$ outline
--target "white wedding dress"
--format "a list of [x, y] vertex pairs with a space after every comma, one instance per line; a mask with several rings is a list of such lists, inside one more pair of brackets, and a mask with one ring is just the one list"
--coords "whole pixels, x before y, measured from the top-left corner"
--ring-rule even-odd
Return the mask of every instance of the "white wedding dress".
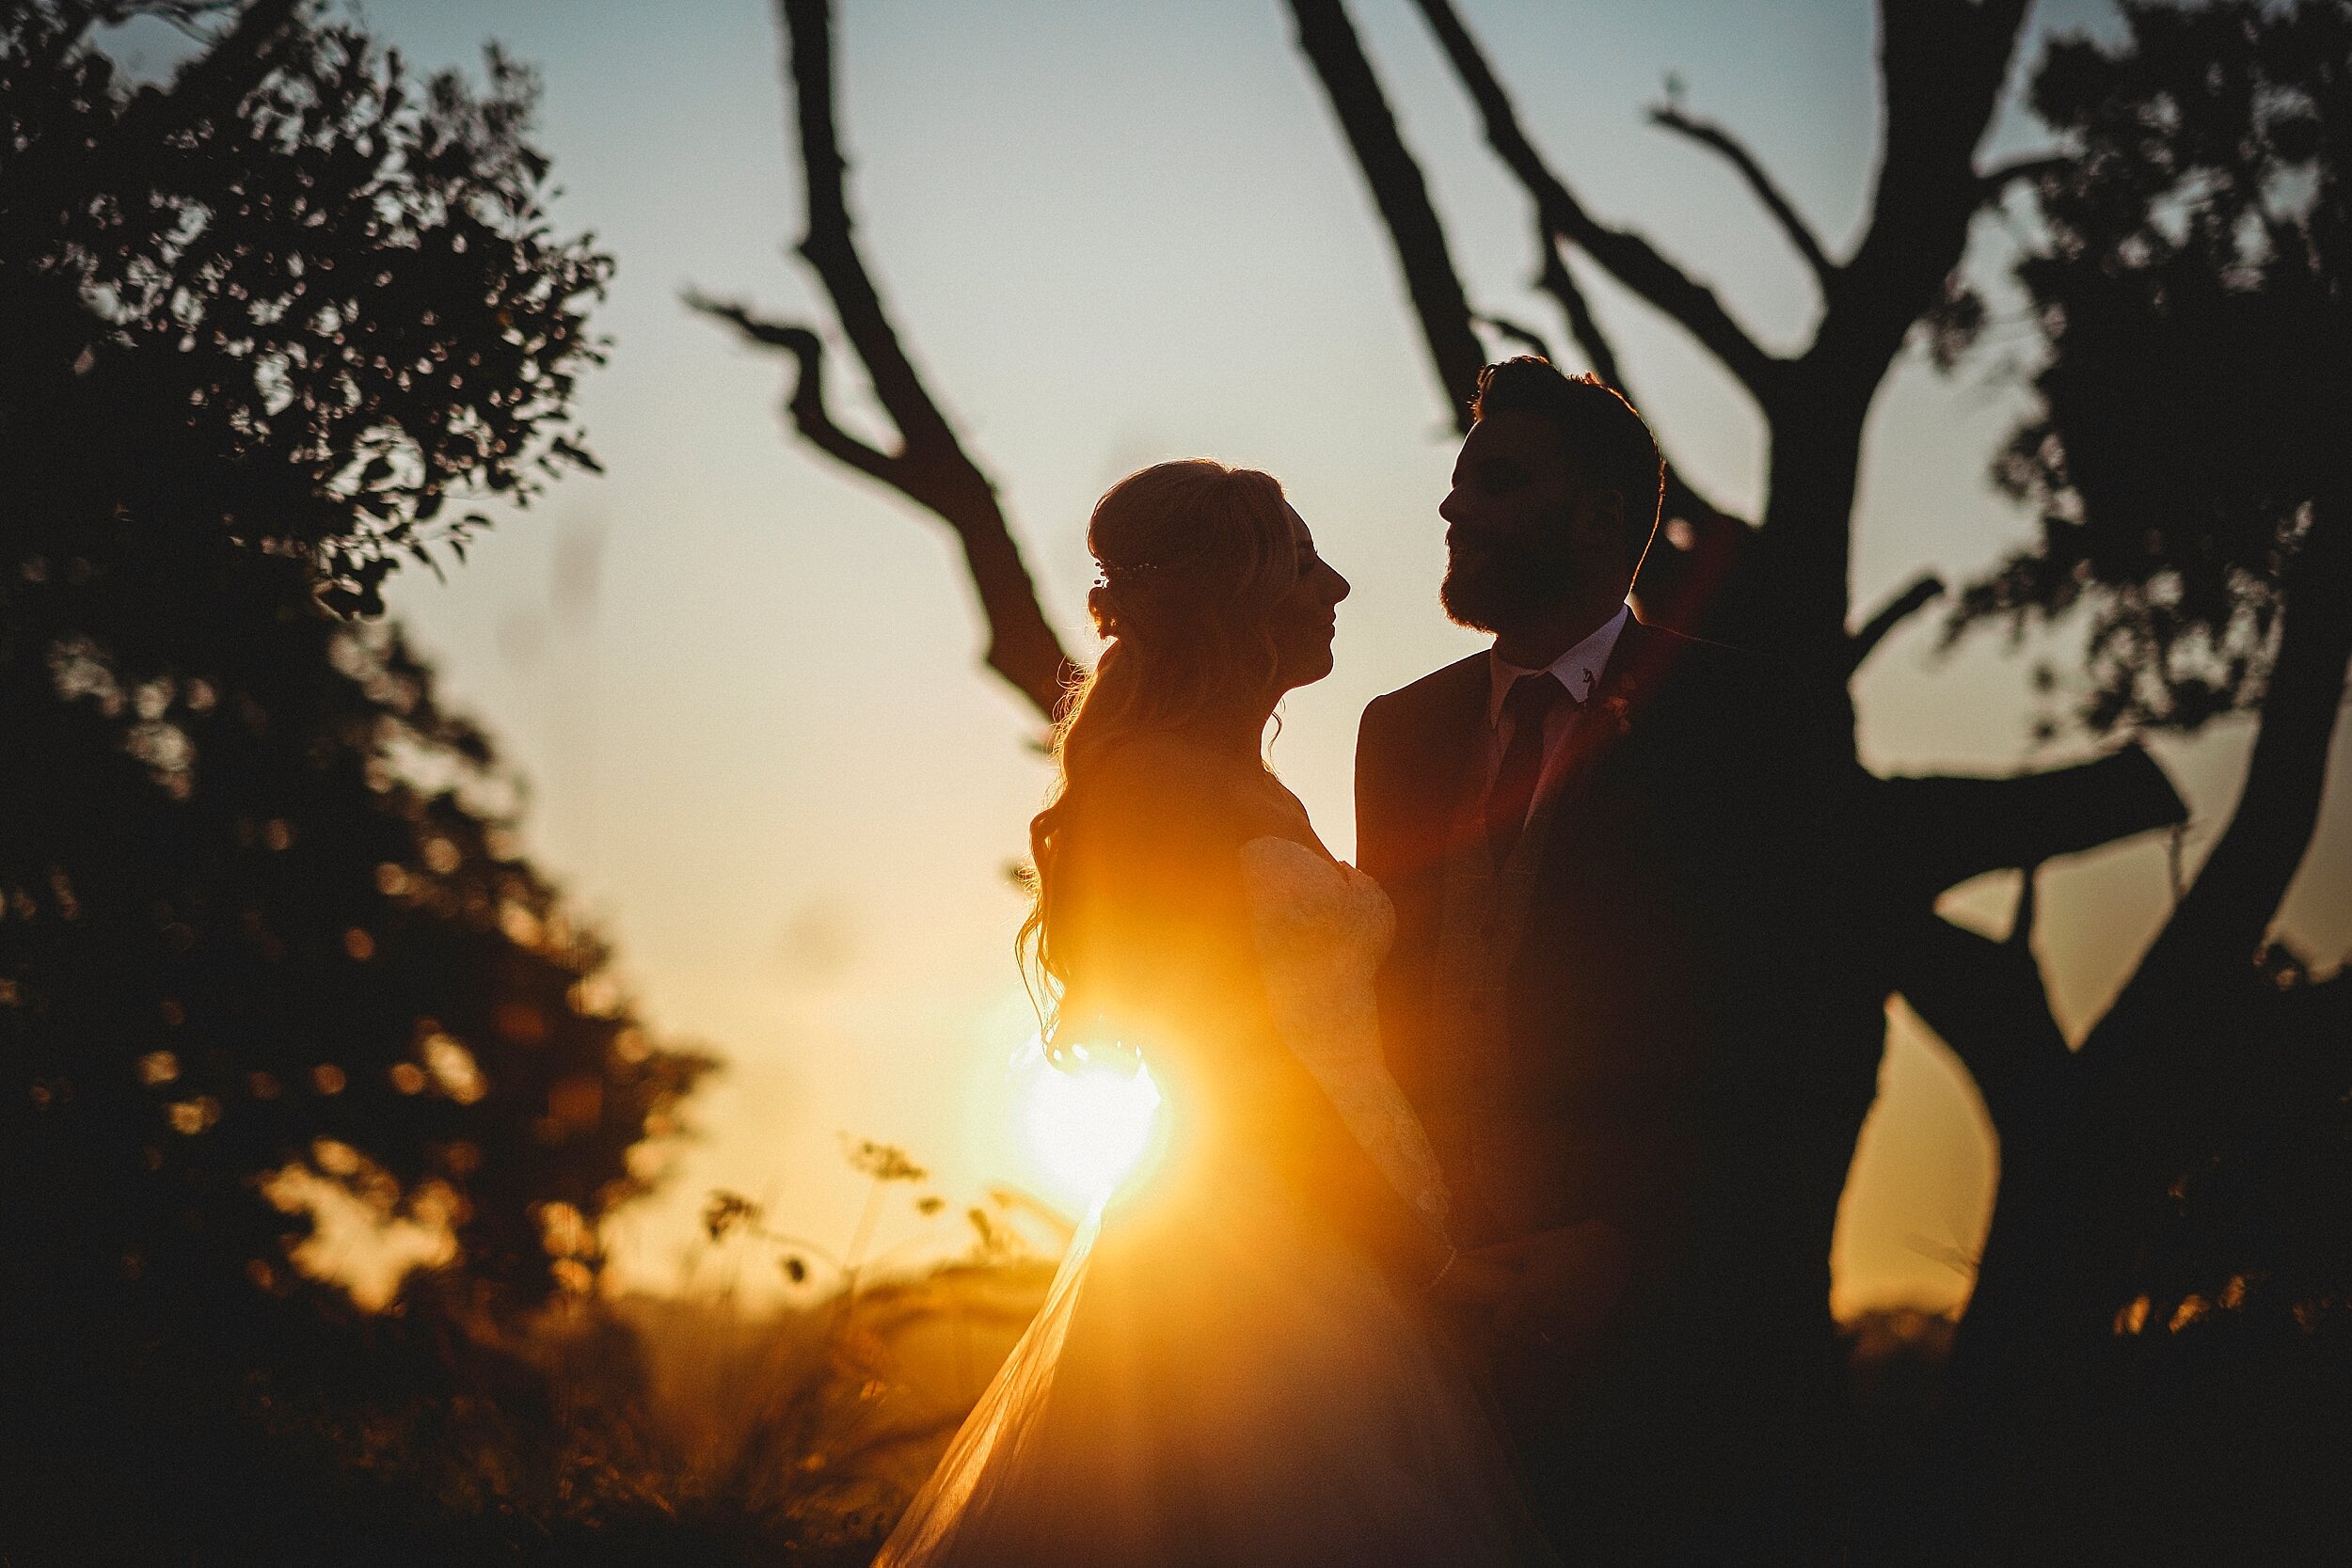
[[[1240, 1180], [1215, 1187], [1213, 1199], [1112, 1203], [1082, 1226], [1041, 1308], [876, 1560], [876, 1568], [1502, 1568], [1547, 1561], [1517, 1497], [1507, 1462], [1470, 1382], [1426, 1323], [1421, 1308], [1333, 1226], [1264, 1185]], [[1443, 1227], [1447, 1194], [1428, 1142], [1384, 1064], [1372, 979], [1393, 936], [1394, 912], [1376, 881], [1296, 842], [1267, 836], [1246, 843], [1240, 854], [1263, 981], [1279, 1030], [1379, 1169], [1433, 1227]]]

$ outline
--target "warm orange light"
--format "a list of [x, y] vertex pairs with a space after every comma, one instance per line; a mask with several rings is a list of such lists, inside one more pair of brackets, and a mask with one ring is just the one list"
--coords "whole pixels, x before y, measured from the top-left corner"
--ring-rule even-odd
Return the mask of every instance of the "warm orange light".
[[1151, 1146], [1162, 1097], [1147, 1069], [1130, 1059], [1104, 1056], [1066, 1071], [1040, 1060], [1025, 1091], [1022, 1123], [1031, 1149], [1043, 1170], [1073, 1198], [1088, 1208], [1104, 1198], [1137, 1167]]

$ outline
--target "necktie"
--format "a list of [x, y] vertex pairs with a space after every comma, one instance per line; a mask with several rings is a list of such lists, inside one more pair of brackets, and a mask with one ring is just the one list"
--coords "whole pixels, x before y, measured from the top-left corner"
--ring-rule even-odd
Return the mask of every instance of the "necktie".
[[1558, 703], [1568, 700], [1566, 691], [1555, 676], [1545, 671], [1519, 676], [1505, 696], [1502, 714], [1512, 722], [1511, 736], [1486, 802], [1486, 825], [1492, 863], [1499, 869], [1506, 863], [1518, 839], [1534, 799], [1544, 762], [1546, 720]]

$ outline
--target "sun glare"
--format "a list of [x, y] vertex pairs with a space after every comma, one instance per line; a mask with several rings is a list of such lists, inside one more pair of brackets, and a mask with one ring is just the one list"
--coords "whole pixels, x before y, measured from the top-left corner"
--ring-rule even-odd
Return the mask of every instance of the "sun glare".
[[1032, 1151], [1045, 1171], [1073, 1197], [1089, 1206], [1107, 1196], [1137, 1165], [1151, 1145], [1162, 1094], [1142, 1065], [1104, 1060], [1064, 1070], [1041, 1062], [1028, 1086], [1024, 1115], [1025, 1129]]

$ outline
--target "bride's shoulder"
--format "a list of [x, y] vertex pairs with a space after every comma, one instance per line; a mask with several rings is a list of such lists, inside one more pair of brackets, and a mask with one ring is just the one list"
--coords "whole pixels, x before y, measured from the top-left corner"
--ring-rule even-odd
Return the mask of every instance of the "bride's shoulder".
[[1178, 734], [1152, 733], [1124, 739], [1093, 761], [1069, 797], [1081, 817], [1158, 836], [1171, 832], [1214, 832], [1220, 836], [1245, 816], [1253, 787], [1263, 788], [1263, 770], [1247, 768], [1227, 753]]
[[1100, 755], [1090, 771], [1089, 784], [1104, 794], [1138, 794], [1206, 799], [1227, 795], [1263, 776], [1263, 769], [1239, 761], [1227, 752], [1178, 732], [1151, 732], [1124, 738]]

